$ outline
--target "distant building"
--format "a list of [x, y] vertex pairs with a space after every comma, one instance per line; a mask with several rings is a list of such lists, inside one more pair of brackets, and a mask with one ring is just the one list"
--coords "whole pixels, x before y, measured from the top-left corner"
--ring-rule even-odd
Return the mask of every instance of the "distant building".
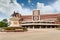
[[52, 14], [40, 15], [40, 10], [33, 10], [33, 11], [32, 15], [28, 15], [24, 16], [20, 14], [15, 12], [11, 15], [10, 22], [9, 21], [10, 26], [8, 27], [20, 27], [33, 28], [59, 28], [60, 22], [56, 19], [60, 17], [60, 14]]

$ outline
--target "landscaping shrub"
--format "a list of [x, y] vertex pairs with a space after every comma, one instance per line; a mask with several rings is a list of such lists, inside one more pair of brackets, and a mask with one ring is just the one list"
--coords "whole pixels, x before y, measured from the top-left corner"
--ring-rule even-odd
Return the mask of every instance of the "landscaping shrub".
[[57, 28], [57, 30], [60, 30], [60, 28]]
[[7, 27], [5, 27], [4, 30], [15, 30], [15, 28]]
[[3, 28], [5, 30], [3, 31], [12, 32], [22, 32], [27, 31], [27, 28], [19, 27], [7, 27]]

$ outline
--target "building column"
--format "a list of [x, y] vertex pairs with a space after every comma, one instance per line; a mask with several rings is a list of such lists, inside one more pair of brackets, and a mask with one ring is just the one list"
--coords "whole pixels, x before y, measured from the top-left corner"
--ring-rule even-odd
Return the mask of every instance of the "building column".
[[27, 27], [30, 28], [30, 26]]
[[34, 30], [34, 26], [33, 24], [33, 28]]
[[32, 21], [34, 21], [33, 18], [34, 20], [33, 16], [34, 17], [32, 14]]
[[25, 27], [26, 29], [26, 26]]
[[41, 29], [41, 26], [40, 27]]
[[47, 29], [47, 26], [46, 27]]
[[52, 26], [49, 27], [52, 28]]
[[39, 22], [40, 20], [40, 14], [39, 16]]
[[56, 29], [56, 26], [55, 27]]

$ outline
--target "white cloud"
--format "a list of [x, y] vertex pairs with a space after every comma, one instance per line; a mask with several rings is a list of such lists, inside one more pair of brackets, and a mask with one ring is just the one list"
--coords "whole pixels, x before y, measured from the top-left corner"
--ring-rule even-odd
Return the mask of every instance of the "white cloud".
[[22, 5], [23, 6], [24, 6], [23, 2]]
[[31, 15], [32, 14], [32, 10], [25, 8], [22, 9], [24, 10], [20, 12], [24, 15]]
[[22, 7], [19, 3], [18, 4], [16, 0], [13, 0], [13, 3], [9, 3], [12, 1], [10, 0], [0, 0], [0, 12], [1, 12], [5, 15], [10, 16], [13, 12], [14, 11], [18, 12], [22, 14], [24, 14], [29, 13], [27, 14], [31, 13], [31, 10], [27, 8], [22, 8]]
[[30, 1], [32, 0], [28, 0], [28, 3], [32, 2]]
[[44, 6], [44, 4], [43, 3], [39, 3], [38, 1], [37, 5], [37, 9], [39, 9], [40, 10], [42, 14], [47, 13], [53, 13], [54, 11], [53, 7], [49, 5], [48, 6]]
[[0, 12], [5, 13], [7, 12], [8, 14], [8, 12], [9, 8], [8, 10], [9, 6], [9, 2], [8, 4], [9, 0], [0, 0]]
[[37, 9], [39, 9], [45, 6], [44, 5], [43, 3], [42, 3], [37, 2]]
[[53, 5], [52, 3], [52, 7], [54, 7], [54, 9], [58, 12], [60, 12], [60, 0], [57, 0]]
[[52, 13], [60, 13], [60, 0], [57, 0], [56, 2], [51, 5], [49, 5], [45, 6], [44, 3], [39, 3], [38, 1], [37, 5], [37, 9], [41, 10], [41, 14], [42, 12], [43, 14], [46, 13], [50, 14], [49, 13], [51, 14]]
[[[10, 16], [13, 12], [14, 11], [21, 13], [23, 15], [27, 15], [32, 14], [32, 10], [31, 10], [28, 8], [22, 8], [23, 4], [22, 5], [16, 2], [18, 1], [14, 0], [13, 1], [13, 3], [9, 3], [12, 1], [10, 0], [0, 0], [0, 12], [4, 14], [6, 16]], [[55, 11], [60, 12], [60, 0], [57, 0], [56, 2], [51, 5], [45, 6], [44, 3], [39, 3], [38, 1], [37, 5], [37, 9], [41, 10], [41, 14], [48, 13], [54, 13]], [[29, 4], [31, 1], [32, 0], [28, 0]]]
[[[11, 3], [11, 0], [0, 0], [0, 12], [4, 14], [0, 17], [0, 21], [1, 20], [5, 18], [9, 19], [7, 18], [9, 18], [11, 14], [13, 14], [14, 11], [18, 12], [23, 15], [28, 15], [32, 13], [32, 11], [28, 8], [22, 8], [23, 5], [22, 5], [16, 2], [18, 1], [14, 0], [13, 1], [13, 3]], [[1, 14], [0, 13], [0, 15], [1, 15]], [[4, 16], [4, 17], [3, 18], [3, 16]]]

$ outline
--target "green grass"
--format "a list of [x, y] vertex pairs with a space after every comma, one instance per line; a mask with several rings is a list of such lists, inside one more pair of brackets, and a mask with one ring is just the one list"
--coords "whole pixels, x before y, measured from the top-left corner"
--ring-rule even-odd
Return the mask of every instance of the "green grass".
[[60, 30], [60, 28], [57, 28], [57, 30]]

